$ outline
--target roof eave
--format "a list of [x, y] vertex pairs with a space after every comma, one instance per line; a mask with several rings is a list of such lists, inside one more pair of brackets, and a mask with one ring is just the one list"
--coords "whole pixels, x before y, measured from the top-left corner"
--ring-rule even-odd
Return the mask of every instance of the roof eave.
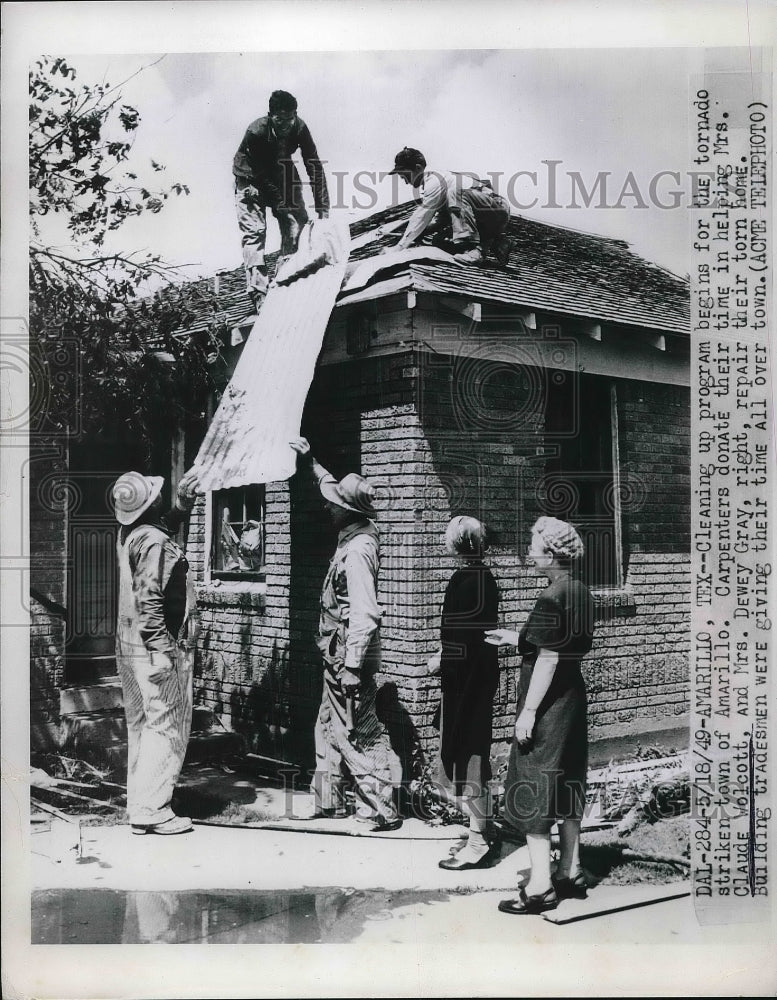
[[566, 309], [555, 304], [551, 307], [527, 295], [521, 297], [477, 296], [464, 292], [458, 292], [437, 286], [412, 270], [375, 283], [339, 298], [336, 304], [336, 308], [383, 299], [403, 291], [421, 291], [448, 297], [458, 295], [462, 298], [485, 305], [491, 303], [501, 306], [513, 305], [539, 312], [574, 317], [606, 324], [614, 323], [639, 329], [649, 329], [684, 336], [690, 336], [690, 321], [686, 324], [675, 323], [655, 317], [650, 319], [630, 317], [625, 315], [603, 316], [595, 311], [582, 308]]

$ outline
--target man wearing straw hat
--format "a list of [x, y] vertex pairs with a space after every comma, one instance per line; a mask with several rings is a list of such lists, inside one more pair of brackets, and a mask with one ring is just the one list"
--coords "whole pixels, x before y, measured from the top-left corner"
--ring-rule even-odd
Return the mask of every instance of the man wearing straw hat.
[[316, 769], [313, 784], [317, 816], [346, 816], [343, 787], [348, 773], [353, 777], [357, 820], [373, 831], [391, 831], [402, 825], [393, 800], [393, 790], [401, 774], [399, 760], [374, 709], [377, 692], [375, 674], [380, 664], [380, 608], [377, 601], [377, 578], [379, 567], [379, 539], [373, 504], [374, 490], [368, 480], [353, 472], [339, 482], [313, 459], [308, 441], [301, 437], [290, 444], [316, 478], [326, 509], [338, 533], [338, 543], [322, 588], [318, 644], [324, 660], [323, 697], [315, 729]]
[[162, 515], [163, 478], [132, 472], [121, 475], [112, 488], [115, 516], [121, 526], [117, 540], [119, 572], [119, 600], [116, 645], [117, 668], [122, 685], [128, 737], [127, 806], [133, 834], [173, 835], [192, 831], [191, 819], [174, 814], [170, 803], [182, 767], [191, 727], [193, 655], [196, 636], [192, 620], [195, 607], [185, 554], [170, 536], [189, 515], [195, 500], [196, 476], [191, 469], [179, 482], [174, 509]]

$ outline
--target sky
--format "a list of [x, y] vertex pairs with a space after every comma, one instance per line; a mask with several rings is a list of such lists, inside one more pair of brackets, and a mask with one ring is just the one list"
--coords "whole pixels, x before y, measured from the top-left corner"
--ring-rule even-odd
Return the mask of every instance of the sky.
[[[682, 188], [688, 191], [690, 80], [701, 67], [702, 50], [660, 49], [483, 50], [223, 53], [88, 55], [65, 54], [85, 83], [105, 79], [114, 85], [131, 77], [122, 88], [123, 99], [142, 113], [130, 162], [142, 172], [151, 157], [167, 165], [166, 178], [188, 184], [192, 194], [175, 200], [159, 215], [143, 217], [124, 226], [117, 238], [122, 249], [147, 248], [185, 269], [193, 277], [241, 265], [240, 242], [233, 204], [231, 160], [249, 122], [266, 113], [268, 96], [276, 88], [292, 91], [327, 167], [331, 193], [340, 192], [341, 210], [353, 219], [390, 206], [394, 197], [391, 179], [373, 181], [360, 172], [390, 171], [395, 153], [405, 145], [422, 149], [431, 168], [499, 175], [500, 190], [513, 198], [513, 211], [544, 222], [626, 240], [638, 253], [681, 275], [687, 273], [688, 213], [685, 207], [664, 208], [679, 185], [669, 176], [660, 181], [655, 200], [650, 196], [650, 180], [662, 171], [679, 171]], [[622, 196], [619, 207], [601, 207], [599, 194], [587, 209], [579, 192], [574, 200], [570, 174], [577, 171], [588, 191], [603, 171], [608, 173], [606, 204], [616, 204], [631, 171], [639, 194]], [[555, 207], [549, 207], [549, 160], [557, 160]], [[276, 225], [271, 220], [268, 247], [277, 245]], [[411, 193], [400, 184], [400, 201]]]

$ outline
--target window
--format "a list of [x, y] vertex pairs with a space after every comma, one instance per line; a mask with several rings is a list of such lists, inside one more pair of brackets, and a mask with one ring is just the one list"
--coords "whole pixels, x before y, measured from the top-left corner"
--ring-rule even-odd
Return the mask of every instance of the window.
[[251, 485], [213, 492], [212, 517], [211, 578], [225, 580], [263, 580], [265, 568], [265, 491], [263, 485]]
[[590, 588], [620, 587], [621, 578], [619, 496], [617, 486], [617, 425], [615, 421], [615, 387], [607, 378], [583, 375], [573, 371], [553, 371], [549, 373], [545, 421], [547, 459], [541, 502], [543, 513], [569, 521], [576, 526], [585, 544], [586, 554], [581, 574], [584, 581]]

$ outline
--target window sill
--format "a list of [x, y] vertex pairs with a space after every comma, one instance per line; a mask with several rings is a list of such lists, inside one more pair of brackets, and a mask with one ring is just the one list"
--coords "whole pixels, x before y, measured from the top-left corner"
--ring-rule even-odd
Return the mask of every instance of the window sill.
[[595, 620], [600, 621], [606, 621], [616, 618], [636, 616], [636, 604], [633, 593], [623, 588], [592, 588], [591, 593], [594, 600], [595, 612]]
[[223, 606], [236, 607], [264, 611], [266, 606], [266, 584], [262, 581], [225, 581], [215, 580], [208, 584], [199, 586], [196, 591], [197, 604], [201, 607]]
[[213, 571], [211, 575], [211, 580], [212, 584], [225, 583], [229, 584], [247, 582], [253, 583], [258, 582], [264, 582], [266, 578], [266, 574], [264, 569], [257, 571]]

